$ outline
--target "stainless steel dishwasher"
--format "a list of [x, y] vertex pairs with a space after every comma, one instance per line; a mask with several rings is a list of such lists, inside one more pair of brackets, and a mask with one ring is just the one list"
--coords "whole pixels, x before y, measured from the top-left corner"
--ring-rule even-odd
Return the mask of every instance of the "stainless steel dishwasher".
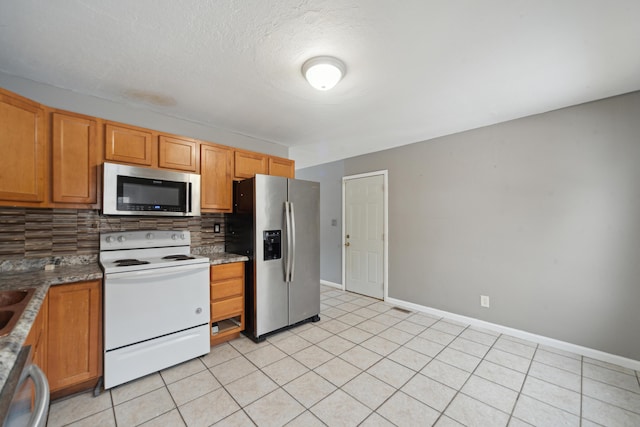
[[2, 416], [3, 422], [3, 427], [46, 427], [49, 408], [49, 386], [46, 377], [40, 368], [31, 362], [31, 346], [26, 346], [21, 349], [14, 366], [8, 377], [4, 387], [3, 394], [9, 394], [2, 397], [2, 400], [7, 399], [7, 403], [1, 404], [3, 412], [7, 412]]

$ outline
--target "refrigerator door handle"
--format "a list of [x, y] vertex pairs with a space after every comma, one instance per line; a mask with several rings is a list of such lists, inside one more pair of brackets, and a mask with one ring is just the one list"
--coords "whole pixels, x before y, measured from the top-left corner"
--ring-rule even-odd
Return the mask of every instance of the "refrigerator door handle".
[[286, 242], [285, 251], [286, 249], [286, 254], [284, 262], [284, 281], [289, 283], [291, 260], [291, 245], [290, 241], [291, 237], [291, 219], [289, 211], [289, 202], [285, 200], [284, 204], [285, 224]]
[[290, 209], [291, 225], [291, 250], [290, 273], [290, 277], [289, 281], [293, 281], [295, 272], [296, 238], [295, 214], [294, 210], [294, 206], [293, 202], [289, 202]]

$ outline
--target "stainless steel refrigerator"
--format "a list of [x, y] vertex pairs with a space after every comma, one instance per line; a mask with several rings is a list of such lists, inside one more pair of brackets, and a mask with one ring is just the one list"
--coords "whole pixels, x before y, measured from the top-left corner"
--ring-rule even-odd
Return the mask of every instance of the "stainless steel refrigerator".
[[245, 288], [245, 334], [256, 341], [261, 341], [270, 333], [306, 321], [318, 321], [320, 309], [320, 290], [319, 205], [320, 183], [263, 175], [257, 175], [253, 178], [234, 184], [234, 213], [227, 218], [226, 251], [234, 253], [245, 254], [251, 259], [246, 263]]

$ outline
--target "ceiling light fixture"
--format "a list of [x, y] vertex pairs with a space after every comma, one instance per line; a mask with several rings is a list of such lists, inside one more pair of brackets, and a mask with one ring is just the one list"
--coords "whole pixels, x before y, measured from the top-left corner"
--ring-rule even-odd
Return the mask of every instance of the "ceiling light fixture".
[[337, 58], [326, 56], [320, 56], [309, 59], [302, 65], [302, 74], [312, 87], [316, 89], [325, 91], [334, 87], [344, 76], [346, 72], [346, 67], [344, 63]]

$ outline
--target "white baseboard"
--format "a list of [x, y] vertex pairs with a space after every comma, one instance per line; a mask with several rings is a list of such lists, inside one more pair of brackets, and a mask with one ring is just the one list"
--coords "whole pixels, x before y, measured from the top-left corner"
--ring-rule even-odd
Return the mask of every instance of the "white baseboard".
[[336, 288], [342, 290], [344, 290], [342, 284], [340, 284], [328, 281], [322, 280], [320, 280], [320, 284], [323, 285]]
[[565, 351], [578, 354], [602, 361], [625, 367], [636, 371], [640, 371], [640, 361], [635, 360], [593, 349], [547, 337], [489, 322], [428, 307], [405, 301], [387, 297], [386, 302], [400, 307], [440, 317], [502, 333]]

